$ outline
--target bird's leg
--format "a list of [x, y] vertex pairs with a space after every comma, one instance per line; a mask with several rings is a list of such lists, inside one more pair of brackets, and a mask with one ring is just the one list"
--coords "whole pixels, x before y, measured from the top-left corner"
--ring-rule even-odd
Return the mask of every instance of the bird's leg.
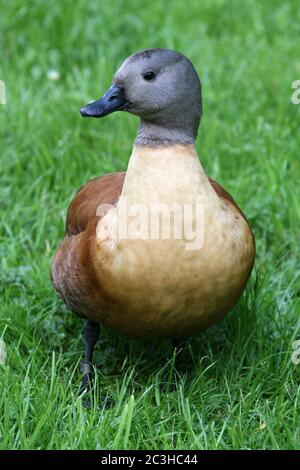
[[94, 348], [100, 333], [100, 325], [97, 323], [90, 320], [87, 320], [85, 328], [85, 357], [81, 364], [80, 369], [83, 374], [81, 385], [80, 393], [85, 392], [90, 390], [93, 380], [93, 366], [92, 361]]

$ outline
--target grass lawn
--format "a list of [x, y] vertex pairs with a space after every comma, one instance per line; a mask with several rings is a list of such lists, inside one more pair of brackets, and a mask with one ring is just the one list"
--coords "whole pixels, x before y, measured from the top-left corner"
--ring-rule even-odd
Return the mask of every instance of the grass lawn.
[[[0, 449], [300, 449], [299, 383], [300, 367], [292, 361], [293, 343], [299, 339], [300, 287], [300, 163], [300, 106], [291, 104], [292, 82], [300, 78], [300, 10], [298, 1], [205, 0], [184, 2], [138, 1], [54, 0], [50, 1], [0, 1], [0, 79], [6, 82], [7, 105], [0, 105], [1, 205], [0, 217], [1, 283], [0, 336], [6, 344], [7, 356], [6, 365], [0, 365]], [[98, 98], [109, 85], [113, 74], [124, 58], [140, 49], [157, 46], [178, 49], [192, 60], [203, 80], [204, 114], [197, 143], [198, 152], [205, 170], [232, 194], [247, 216], [253, 228], [257, 243], [256, 265], [247, 291], [235, 309], [224, 321], [193, 339], [184, 354], [176, 393], [161, 392], [160, 385], [172, 368], [173, 360], [169, 341], [145, 342], [122, 338], [105, 329], [96, 351], [98, 390], [113, 399], [112, 408], [101, 411], [85, 409], [77, 395], [80, 381], [78, 366], [83, 351], [82, 322], [67, 310], [52, 288], [49, 277], [50, 261], [62, 236], [67, 206], [80, 185], [94, 176], [126, 168], [138, 121], [127, 113], [117, 113], [103, 120], [83, 120], [78, 109], [90, 100]], [[59, 73], [59, 80], [50, 80], [53, 69]]]

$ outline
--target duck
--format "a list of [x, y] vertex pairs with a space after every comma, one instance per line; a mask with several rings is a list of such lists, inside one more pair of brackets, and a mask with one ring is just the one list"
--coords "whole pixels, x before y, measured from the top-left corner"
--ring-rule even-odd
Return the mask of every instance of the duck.
[[97, 177], [84, 184], [78, 191], [68, 208], [64, 237], [52, 261], [51, 275], [54, 288], [71, 311], [86, 320], [85, 335], [85, 355], [81, 365], [83, 390], [87, 390], [93, 379], [93, 352], [103, 325], [125, 336], [137, 338], [171, 338], [175, 346], [185, 338], [194, 336], [221, 320], [236, 304], [244, 291], [253, 268], [255, 257], [255, 239], [246, 217], [228, 192], [215, 181], [207, 176], [198, 156], [195, 144], [202, 115], [202, 95], [200, 79], [191, 61], [180, 52], [163, 48], [154, 48], [137, 52], [126, 59], [114, 75], [110, 88], [100, 99], [84, 106], [80, 111], [82, 117], [102, 118], [117, 111], [133, 114], [139, 118], [139, 125], [126, 172], [116, 172]]

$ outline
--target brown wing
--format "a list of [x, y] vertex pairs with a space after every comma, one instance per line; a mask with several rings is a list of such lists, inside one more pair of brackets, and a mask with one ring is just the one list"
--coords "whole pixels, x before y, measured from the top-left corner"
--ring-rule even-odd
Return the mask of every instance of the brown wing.
[[249, 271], [249, 275], [250, 275], [252, 270], [255, 258], [255, 251], [256, 249], [255, 238], [247, 219], [230, 194], [221, 186], [215, 181], [213, 179], [209, 178], [210, 183], [218, 196], [219, 197], [223, 199], [226, 203], [233, 206], [239, 213], [244, 219], [247, 222], [252, 239], [253, 247], [254, 247], [253, 256], [253, 261]]
[[101, 286], [99, 286], [93, 269], [93, 264], [91, 260], [90, 245], [91, 238], [95, 236], [96, 226], [100, 216], [96, 215], [98, 207], [102, 204], [115, 205], [121, 193], [125, 176], [125, 173], [114, 173], [93, 179], [80, 188], [70, 205], [67, 216], [66, 225], [66, 234], [55, 255], [52, 263], [51, 272], [51, 277], [53, 285], [57, 292], [72, 311], [82, 316], [92, 314], [94, 304], [93, 299], [100, 294]]
[[234, 206], [243, 217], [247, 222], [247, 220], [245, 216], [232, 197], [223, 187], [219, 185], [216, 181], [209, 177], [209, 181], [214, 190], [218, 196], [219, 197], [223, 199], [228, 203]]
[[70, 205], [68, 210], [66, 224], [66, 235], [75, 235], [84, 231], [87, 227], [89, 222], [96, 216], [97, 208], [102, 204], [115, 205], [121, 193], [125, 176], [125, 172], [118, 172], [92, 179], [81, 187], [78, 191]]

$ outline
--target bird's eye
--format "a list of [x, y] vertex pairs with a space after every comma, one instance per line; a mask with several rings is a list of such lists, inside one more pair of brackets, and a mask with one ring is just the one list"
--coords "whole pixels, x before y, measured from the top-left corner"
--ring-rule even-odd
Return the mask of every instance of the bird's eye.
[[156, 74], [152, 71], [147, 71], [147, 72], [143, 74], [143, 78], [147, 81], [150, 81], [154, 79], [155, 75]]

